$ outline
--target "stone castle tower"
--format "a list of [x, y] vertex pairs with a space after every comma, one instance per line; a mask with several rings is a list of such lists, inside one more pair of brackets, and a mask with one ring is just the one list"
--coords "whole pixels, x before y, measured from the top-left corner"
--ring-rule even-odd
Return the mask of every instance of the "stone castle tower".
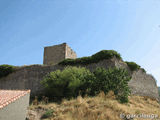
[[65, 59], [69, 58], [73, 59], [77, 58], [77, 56], [75, 52], [65, 43], [61, 44], [52, 46], [45, 47], [44, 50], [44, 55], [43, 64], [48, 65], [54, 65], [60, 62]]

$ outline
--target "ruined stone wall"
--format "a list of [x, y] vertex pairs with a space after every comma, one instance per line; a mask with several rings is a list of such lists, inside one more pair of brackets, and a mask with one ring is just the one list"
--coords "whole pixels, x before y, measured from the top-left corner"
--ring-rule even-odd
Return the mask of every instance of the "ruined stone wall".
[[128, 82], [130, 83], [128, 83], [131, 90], [132, 94], [143, 96], [149, 96], [153, 98], [157, 98], [159, 97], [157, 83], [156, 85], [156, 80], [152, 77], [154, 76], [144, 73], [142, 69], [137, 70], [139, 71], [135, 71], [132, 73], [132, 77], [131, 81]]
[[65, 52], [66, 50], [65, 58], [67, 59], [68, 58], [72, 58], [73, 59], [77, 58], [77, 56], [75, 52], [66, 44], [66, 48]]
[[102, 67], [106, 69], [115, 67], [119, 68], [123, 68], [129, 70], [128, 66], [127, 65], [127, 64], [122, 61], [115, 58], [111, 58], [113, 59], [104, 60], [100, 61], [101, 62], [89, 64], [85, 66], [82, 66], [88, 68], [89, 70], [93, 72], [97, 67]]
[[[4, 78], [1, 78], [0, 81], [0, 89], [31, 89], [31, 96], [39, 94], [43, 92], [43, 88], [40, 82], [46, 74], [52, 71], [54, 71], [58, 69], [64, 69], [65, 66], [61, 66], [57, 65], [53, 66], [49, 66], [33, 65], [34, 66], [30, 66], [24, 67], [13, 73]], [[153, 98], [157, 98], [159, 97], [158, 92], [158, 90], [155, 79], [152, 76], [145, 73], [141, 70], [135, 71], [132, 73], [129, 69], [127, 65], [127, 64], [122, 61], [115, 58], [107, 60], [105, 60], [101, 61], [97, 63], [93, 63], [82, 67], [85, 67], [91, 70], [92, 71], [96, 69], [98, 67], [103, 67], [107, 69], [107, 68], [112, 67], [124, 68], [127, 69], [132, 76], [132, 78], [128, 83], [132, 93], [133, 94], [144, 96], [149, 96]]]
[[55, 65], [63, 60], [67, 58], [70, 58], [75, 59], [77, 56], [75, 52], [65, 43], [62, 44], [53, 46], [45, 47], [44, 50], [44, 57], [43, 64], [48, 65]]
[[46, 47], [44, 49], [44, 57], [43, 64], [48, 65], [54, 65], [65, 59], [65, 50], [66, 44], [61, 44], [59, 45], [52, 46]]
[[[31, 96], [32, 96], [43, 93], [43, 87], [40, 83], [40, 82], [47, 73], [60, 69], [62, 69], [66, 66], [63, 66], [55, 65], [51, 66], [34, 65], [30, 66], [23, 67], [19, 69], [15, 72], [10, 74], [6, 77], [0, 79], [0, 89], [19, 89], [23, 90], [26, 89], [31, 89]], [[113, 59], [109, 59], [111, 60], [105, 60], [98, 63], [94, 63], [86, 66], [81, 66], [84, 67], [85, 67], [91, 70], [92, 71], [98, 67], [103, 67], [107, 68], [110, 67], [114, 67], [115, 65], [115, 60]]]
[[62, 69], [62, 67], [58, 66], [47, 66], [35, 65], [31, 65], [33, 66], [28, 66], [20, 68], [20, 69], [15, 72], [10, 74], [6, 77], [0, 79], [0, 89], [17, 89], [21, 90], [30, 89], [31, 91], [31, 96], [36, 95], [43, 93], [43, 87], [40, 83], [40, 82], [43, 78], [48, 73], [52, 71], [54, 71], [58, 69]]

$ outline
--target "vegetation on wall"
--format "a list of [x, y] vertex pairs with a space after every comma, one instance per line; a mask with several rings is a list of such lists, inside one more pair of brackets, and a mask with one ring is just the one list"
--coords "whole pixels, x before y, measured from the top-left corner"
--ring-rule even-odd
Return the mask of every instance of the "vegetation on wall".
[[146, 70], [144, 68], [140, 68], [142, 67], [134, 62], [131, 62], [125, 61], [126, 65], [127, 64], [131, 71], [135, 71], [141, 69], [145, 74], [146, 72]]
[[[59, 65], [85, 65], [93, 63], [96, 63], [100, 61], [105, 59], [109, 59], [115, 57], [118, 59], [121, 59], [122, 61], [121, 55], [117, 52], [113, 50], [103, 50], [99, 52], [98, 52], [95, 54], [91, 56], [87, 57], [83, 57], [75, 59], [66, 59], [60, 62]], [[146, 73], [145, 69], [144, 69], [140, 66], [134, 62], [130, 62], [126, 61], [125, 63], [127, 64], [131, 71], [135, 71], [139, 69], [141, 68], [142, 69], [144, 73], [145, 72]]]
[[146, 70], [143, 68], [141, 68], [144, 73], [146, 73]]
[[62, 71], [59, 70], [52, 72], [45, 77], [41, 82], [45, 89], [45, 95], [51, 98], [67, 98], [76, 97], [80, 94], [79, 93], [83, 96], [87, 94], [87, 95], [94, 96], [98, 94], [102, 91], [106, 94], [107, 93], [111, 90], [113, 91], [119, 101], [123, 103], [126, 102], [128, 102], [128, 96], [130, 93], [129, 87], [128, 86], [128, 82], [131, 78], [128, 74], [126, 70], [122, 69], [114, 68], [110, 68], [106, 70], [107, 69], [101, 68], [97, 68], [93, 73], [83, 67], [67, 67]]
[[103, 50], [93, 55], [88, 57], [84, 57], [75, 59], [66, 59], [59, 63], [59, 65], [78, 65], [79, 64], [84, 65], [92, 63], [96, 63], [100, 61], [105, 59], [109, 59], [115, 57], [119, 59], [122, 59], [120, 54], [113, 50]]
[[15, 68], [17, 67], [10, 65], [0, 65], [0, 78], [4, 77], [15, 71]]
[[134, 71], [140, 69], [140, 66], [134, 62], [130, 62], [126, 61], [125, 63], [127, 64], [131, 71]]

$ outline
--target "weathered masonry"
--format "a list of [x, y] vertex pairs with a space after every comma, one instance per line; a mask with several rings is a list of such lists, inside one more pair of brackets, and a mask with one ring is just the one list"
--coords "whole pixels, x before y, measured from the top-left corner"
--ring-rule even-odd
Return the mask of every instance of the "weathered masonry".
[[[50, 72], [57, 70], [61, 70], [65, 68], [66, 66], [61, 65], [57, 64], [59, 62], [67, 58], [76, 58], [76, 53], [65, 43], [62, 44], [49, 47], [45, 47], [44, 54], [44, 64], [46, 65], [37, 65], [25, 66], [21, 67], [14, 72], [5, 77], [1, 78], [0, 79], [0, 89], [21, 89], [19, 90], [30, 89], [31, 91], [31, 96], [34, 96], [39, 94], [43, 94], [44, 87], [40, 83], [40, 82], [43, 78], [46, 75]], [[132, 78], [129, 82], [128, 84], [131, 90], [131, 93], [135, 95], [146, 96], [150, 96], [148, 97], [159, 99], [158, 88], [155, 80], [153, 76], [148, 74], [141, 69], [131, 72], [127, 64], [122, 60], [120, 60], [116, 58], [113, 58], [109, 59], [105, 59], [100, 61], [96, 63], [91, 63], [87, 65], [80, 65], [80, 67], [85, 67], [91, 71], [93, 71], [98, 67], [102, 67], [106, 69], [110, 67], [124, 68], [125, 69], [131, 74]]]
[[49, 46], [44, 48], [44, 57], [43, 64], [48, 65], [54, 65], [67, 58], [69, 58], [73, 59], [77, 58], [77, 56], [75, 52], [65, 43], [59, 45]]

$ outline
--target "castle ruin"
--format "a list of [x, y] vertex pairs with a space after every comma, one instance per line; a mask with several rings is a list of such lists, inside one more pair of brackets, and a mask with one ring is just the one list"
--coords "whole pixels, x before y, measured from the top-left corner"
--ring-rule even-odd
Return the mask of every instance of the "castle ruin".
[[44, 48], [44, 53], [43, 64], [46, 65], [54, 65], [62, 61], [63, 61], [63, 60], [68, 58], [73, 59], [77, 58], [77, 56], [75, 52], [65, 43], [59, 45], [49, 46]]
[[[38, 94], [43, 94], [44, 87], [40, 83], [41, 80], [49, 73], [53, 71], [60, 70], [64, 70], [65, 66], [57, 64], [58, 63], [63, 60], [67, 58], [75, 59], [77, 57], [75, 52], [65, 43], [62, 44], [48, 47], [44, 47], [44, 65], [36, 65], [24, 66], [19, 68], [14, 72], [5, 77], [1, 78], [0, 79], [0, 89], [18, 89], [20, 90], [31, 89], [31, 96], [40, 95]], [[131, 74], [132, 79], [128, 82], [128, 84], [131, 90], [131, 94], [143, 96], [150, 96], [148, 97], [159, 99], [158, 88], [156, 82], [156, 81], [153, 76], [146, 73], [141, 69], [129, 73], [131, 73]], [[130, 71], [128, 65], [122, 60], [120, 60], [116, 58], [111, 58], [113, 59], [108, 59], [102, 60], [97, 63], [91, 63], [87, 65], [83, 65], [83, 67], [85, 67], [91, 71], [93, 71], [98, 67], [102, 67], [106, 69], [107, 69], [111, 67], [123, 68], [128, 70], [128, 72]]]

